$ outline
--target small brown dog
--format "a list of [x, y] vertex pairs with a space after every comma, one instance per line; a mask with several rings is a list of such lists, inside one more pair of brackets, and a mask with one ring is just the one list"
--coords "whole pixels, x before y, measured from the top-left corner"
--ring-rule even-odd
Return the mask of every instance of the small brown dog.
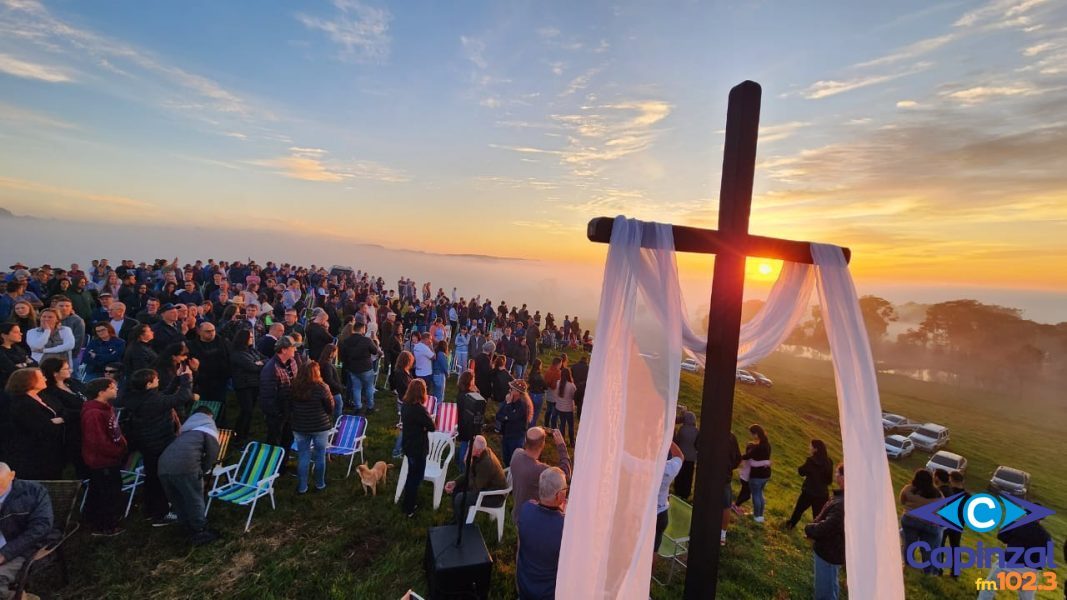
[[383, 484], [386, 482], [388, 469], [394, 466], [383, 461], [378, 461], [372, 467], [368, 467], [364, 464], [357, 465], [357, 470], [366, 496], [367, 490], [369, 487], [371, 491], [376, 496], [376, 488], [378, 484]]

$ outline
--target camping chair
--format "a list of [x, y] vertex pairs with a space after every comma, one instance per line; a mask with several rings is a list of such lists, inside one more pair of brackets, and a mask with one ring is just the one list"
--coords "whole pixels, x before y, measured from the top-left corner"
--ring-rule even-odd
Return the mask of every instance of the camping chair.
[[215, 463], [216, 467], [217, 466], [222, 464], [228, 451], [229, 444], [234, 434], [234, 430], [224, 429], [218, 429], [218, 435], [219, 451]]
[[[216, 467], [213, 473], [216, 478], [213, 488], [210, 492], [205, 514], [210, 510], [211, 502], [215, 499], [243, 506], [252, 504], [244, 532], [248, 531], [258, 499], [264, 496], [269, 496], [273, 508], [275, 508], [273, 485], [285, 456], [284, 448], [251, 441], [245, 448], [238, 463], [224, 468]], [[222, 475], [226, 475], [226, 480], [220, 487], [219, 480]]]
[[[692, 506], [674, 495], [669, 497], [668, 518], [668, 524], [656, 554], [670, 560], [670, 569], [666, 583], [652, 577], [659, 585], [669, 585], [676, 565], [687, 567], [687, 557], [692, 519]], [[679, 558], [685, 556], [685, 560]]]
[[[473, 523], [477, 512], [483, 512], [488, 514], [496, 521], [498, 533], [498, 543], [502, 540], [506, 511], [506, 506], [507, 496], [512, 492], [512, 477], [510, 468], [504, 470], [506, 475], [507, 482], [507, 486], [504, 490], [486, 491], [480, 492], [475, 504], [468, 509], [466, 520], [467, 525]], [[499, 507], [493, 507], [483, 506], [483, 503], [486, 499], [500, 496], [503, 501]]]
[[78, 500], [83, 484], [81, 480], [46, 480], [35, 482], [45, 487], [51, 500], [53, 515], [53, 531], [51, 536], [46, 538], [47, 543], [25, 562], [17, 575], [13, 598], [21, 599], [31, 575], [40, 569], [45, 568], [54, 561], [59, 562], [63, 584], [69, 583], [69, 573], [61, 545], [79, 529], [79, 522], [74, 518], [78, 505]]
[[[448, 469], [455, 452], [455, 445], [450, 434], [439, 432], [430, 432], [429, 437], [429, 448], [425, 472], [423, 480], [434, 482], [434, 501], [433, 505], [435, 510], [439, 507], [443, 492]], [[408, 463], [406, 455], [402, 463], [395, 495], [394, 503], [399, 502], [407, 476], [408, 468]]]
[[435, 396], [427, 395], [426, 399], [423, 404], [423, 405], [427, 412], [431, 417], [436, 417], [437, 412], [438, 400]]
[[207, 407], [211, 412], [213, 419], [217, 419], [222, 407], [222, 403], [218, 401], [213, 401], [197, 400], [192, 405], [189, 410], [190, 415], [194, 413], [199, 407]]
[[137, 488], [144, 484], [145, 478], [143, 464], [143, 457], [139, 451], [134, 451], [129, 454], [126, 464], [120, 472], [122, 480], [122, 491], [129, 494], [127, 505], [124, 517], [128, 517]]
[[346, 478], [350, 476], [354, 461], [355, 454], [359, 452], [361, 463], [365, 461], [363, 453], [363, 447], [367, 426], [367, 419], [361, 416], [347, 415], [342, 415], [338, 420], [326, 451], [327, 455], [340, 456], [349, 456], [350, 460]]
[[448, 433], [454, 437], [458, 432], [458, 404], [451, 402], [442, 402], [438, 407], [435, 422], [435, 427], [438, 432]]

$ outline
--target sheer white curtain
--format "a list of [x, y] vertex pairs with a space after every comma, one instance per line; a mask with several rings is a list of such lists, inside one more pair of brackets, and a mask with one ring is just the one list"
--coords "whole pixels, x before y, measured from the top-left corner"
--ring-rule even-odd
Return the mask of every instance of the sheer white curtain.
[[[671, 226], [616, 217], [607, 259], [598, 320], [597, 342], [590, 366], [582, 420], [596, 425], [580, 429], [557, 581], [558, 598], [647, 598], [655, 523], [655, 501], [672, 433], [682, 349], [691, 352], [702, 362], [707, 342], [689, 328], [679, 287]], [[806, 314], [813, 285], [817, 281], [834, 362], [849, 491], [846, 495], [846, 533], [846, 550], [851, 598], [904, 598], [895, 507], [882, 440], [879, 400], [871, 355], [855, 291], [841, 251], [835, 246], [816, 246], [812, 253], [818, 267], [787, 263], [763, 310], [742, 329], [738, 365], [752, 364], [773, 351]]]

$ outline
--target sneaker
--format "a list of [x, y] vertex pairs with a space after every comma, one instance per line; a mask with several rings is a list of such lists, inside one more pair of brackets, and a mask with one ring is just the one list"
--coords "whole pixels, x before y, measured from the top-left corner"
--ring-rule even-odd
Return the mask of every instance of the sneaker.
[[91, 536], [96, 537], [113, 537], [121, 534], [126, 530], [122, 528], [117, 526], [112, 528], [103, 530], [99, 530], [91, 532]]
[[755, 522], [759, 523], [761, 524], [765, 522], [765, 518], [762, 516], [756, 516], [758, 517], [754, 517]]
[[170, 525], [177, 522], [178, 518], [176, 514], [171, 512], [159, 519], [153, 520], [152, 525], [154, 527], [161, 527]]
[[216, 531], [211, 529], [207, 529], [193, 535], [192, 539], [192, 543], [197, 546], [208, 544], [219, 539], [222, 536]]

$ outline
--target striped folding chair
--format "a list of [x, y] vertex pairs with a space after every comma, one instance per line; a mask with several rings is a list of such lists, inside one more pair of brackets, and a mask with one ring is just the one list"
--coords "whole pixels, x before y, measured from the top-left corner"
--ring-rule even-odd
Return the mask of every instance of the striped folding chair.
[[423, 405], [427, 412], [432, 417], [436, 417], [437, 412], [438, 400], [435, 396], [428, 395], [424, 401]]
[[442, 402], [438, 407], [435, 423], [436, 431], [448, 433], [454, 436], [458, 433], [458, 404], [450, 402]]
[[350, 460], [346, 478], [350, 476], [354, 461], [354, 456], [358, 453], [361, 458], [361, 462], [365, 462], [363, 451], [363, 447], [368, 421], [364, 416], [343, 415], [339, 418], [330, 440], [330, 444], [326, 451], [328, 455], [341, 456], [349, 456]]
[[145, 481], [143, 462], [143, 457], [139, 451], [134, 451], [129, 454], [126, 464], [120, 471], [122, 482], [122, 486], [121, 491], [129, 494], [127, 505], [124, 517], [128, 517], [137, 488], [141, 486]]
[[221, 409], [222, 403], [218, 401], [212, 401], [198, 400], [194, 402], [189, 411], [190, 415], [202, 406], [208, 408], [211, 412], [213, 418], [217, 418]]
[[219, 451], [216, 460], [216, 465], [221, 465], [228, 451], [229, 444], [234, 434], [234, 430], [224, 429], [218, 429], [219, 436], [218, 440], [219, 444]]
[[[285, 456], [284, 448], [251, 441], [245, 448], [238, 463], [224, 468], [216, 467], [213, 474], [216, 478], [214, 487], [209, 493], [205, 516], [210, 509], [211, 503], [214, 499], [242, 506], [251, 505], [244, 532], [248, 531], [258, 499], [268, 495], [273, 509], [275, 505], [273, 486]], [[220, 484], [221, 475], [226, 475], [226, 481]]]

